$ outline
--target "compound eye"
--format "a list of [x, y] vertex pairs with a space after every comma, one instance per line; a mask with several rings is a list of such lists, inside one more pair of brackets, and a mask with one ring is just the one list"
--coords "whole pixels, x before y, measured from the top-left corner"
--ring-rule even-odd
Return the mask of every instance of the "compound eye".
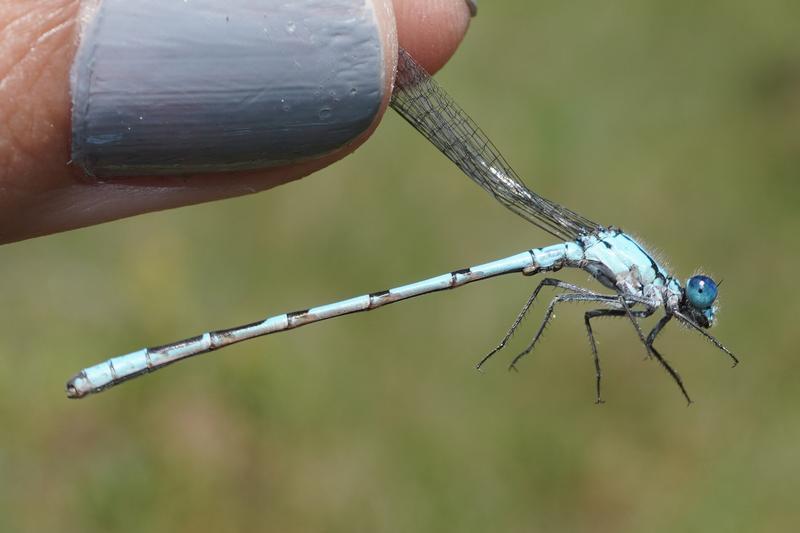
[[688, 280], [686, 288], [686, 295], [691, 305], [697, 309], [705, 309], [710, 308], [717, 296], [717, 284], [709, 277], [703, 275], [694, 276]]

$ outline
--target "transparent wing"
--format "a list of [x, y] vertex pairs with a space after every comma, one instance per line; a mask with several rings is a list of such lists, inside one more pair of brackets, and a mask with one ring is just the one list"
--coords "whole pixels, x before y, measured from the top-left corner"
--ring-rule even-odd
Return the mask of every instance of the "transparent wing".
[[507, 208], [549, 233], [563, 240], [573, 240], [580, 236], [597, 232], [601, 226], [576, 213], [538, 195], [526, 187], [497, 149], [477, 125], [409, 54], [401, 48], [399, 52], [398, 64], [391, 106], [475, 182], [491, 194]]

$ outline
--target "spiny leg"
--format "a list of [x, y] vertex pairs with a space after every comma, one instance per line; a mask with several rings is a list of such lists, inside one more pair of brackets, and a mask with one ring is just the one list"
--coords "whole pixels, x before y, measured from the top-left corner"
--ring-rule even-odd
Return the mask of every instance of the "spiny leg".
[[649, 352], [653, 354], [659, 362], [667, 371], [679, 387], [689, 405], [693, 402], [687, 392], [680, 376], [654, 347], [653, 343], [660, 332], [667, 323], [672, 319], [672, 314], [668, 313], [660, 319], [650, 332], [646, 341], [646, 346]]
[[[618, 298], [619, 302], [628, 318], [636, 331], [636, 334], [639, 335], [639, 339], [642, 343], [647, 350], [647, 341], [644, 337], [644, 333], [633, 315], [631, 308], [626, 300], [624, 295], [620, 294]], [[648, 308], [654, 310], [651, 306]], [[650, 315], [654, 312], [651, 310]], [[647, 353], [650, 353], [649, 348]]]
[[664, 327], [672, 318], [672, 314], [668, 312], [665, 316], [661, 318], [658, 322], [653, 328], [648, 335], [647, 344], [652, 348], [653, 343]]
[[592, 293], [587, 293], [581, 294], [570, 293], [557, 296], [551, 300], [546, 312], [543, 320], [536, 334], [530, 344], [514, 358], [509, 366], [509, 370], [517, 370], [516, 365], [520, 359], [532, 351], [552, 317], [555, 305], [562, 302], [572, 302], [576, 301], [591, 302], [600, 302], [610, 304], [614, 304], [618, 301], [616, 297]]
[[675, 311], [675, 316], [684, 323], [699, 332], [715, 346], [728, 355], [733, 361], [733, 367], [737, 366], [739, 362], [738, 358], [718, 340], [713, 336], [708, 333], [697, 324], [684, 314]]
[[[585, 312], [585, 323], [589, 338], [596, 371], [596, 404], [604, 403], [601, 397], [601, 382], [602, 374], [598, 352], [592, 328], [590, 322], [591, 319], [601, 317], [623, 317], [627, 316], [627, 311], [618, 309], [596, 309]], [[638, 318], [643, 318], [652, 314], [647, 311], [632, 311], [631, 313]]]
[[532, 293], [506, 334], [497, 346], [484, 356], [476, 366], [477, 370], [481, 370], [483, 364], [489, 360], [495, 353], [504, 348], [507, 343], [511, 338], [529, 311], [540, 290], [545, 286], [550, 286], [573, 291], [577, 293], [588, 294], [594, 294], [586, 289], [552, 278], [545, 278], [539, 284]]
[[647, 343], [643, 332], [635, 318], [641, 318], [649, 316], [655, 311], [655, 307], [646, 304], [645, 315], [641, 316], [635, 316], [624, 295], [620, 294], [618, 298], [622, 308], [632, 324], [633, 324], [641, 343], [645, 346], [648, 356], [652, 356], [651, 350]]

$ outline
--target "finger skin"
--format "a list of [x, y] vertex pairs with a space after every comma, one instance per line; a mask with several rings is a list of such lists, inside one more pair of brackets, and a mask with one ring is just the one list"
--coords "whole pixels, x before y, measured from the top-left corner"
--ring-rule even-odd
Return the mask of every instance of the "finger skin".
[[467, 2], [459, 0], [394, 0], [394, 7], [398, 42], [430, 73], [436, 73], [454, 53], [467, 31], [470, 20], [470, 12]]
[[26, 2], [7, 2], [0, 5], [0, 244], [90, 225], [143, 213], [257, 192], [303, 177], [332, 163], [355, 150], [376, 128], [388, 103], [396, 54], [397, 40], [415, 54], [429, 70], [435, 71], [450, 57], [469, 25], [469, 10], [463, 0], [373, 0], [380, 32], [385, 37], [384, 60], [387, 70], [385, 95], [380, 112], [369, 129], [345, 148], [317, 159], [287, 166], [245, 172], [158, 177], [136, 177], [97, 183], [68, 163], [70, 150], [70, 111], [69, 72], [75, 52], [80, 2], [76, 0], [33, 0]]

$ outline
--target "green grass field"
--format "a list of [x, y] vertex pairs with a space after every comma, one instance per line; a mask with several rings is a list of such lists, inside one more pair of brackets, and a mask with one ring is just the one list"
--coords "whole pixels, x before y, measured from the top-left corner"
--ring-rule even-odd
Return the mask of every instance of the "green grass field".
[[[544, 306], [537, 306], [514, 344], [478, 374], [473, 364], [499, 340], [538, 280], [511, 276], [262, 339], [180, 365], [80, 402], [66, 401], [62, 384], [74, 371], [112, 355], [433, 275], [553, 242], [550, 237], [501, 208], [390, 111], [375, 136], [354, 155], [319, 174], [259, 195], [137, 218], [0, 248], [3, 308], [0, 335], [0, 531], [117, 532], [277, 531], [282, 532], [789, 531], [800, 521], [800, 363], [798, 357], [800, 189], [800, 4], [786, 1], [557, 2], [484, 2], [465, 43], [438, 79], [486, 130], [533, 189], [601, 223], [619, 225], [662, 253], [671, 269], [685, 279], [699, 268], [723, 282], [719, 325], [713, 330], [743, 361], [737, 368], [698, 336], [672, 325], [658, 346], [681, 373], [696, 403], [688, 408], [669, 376], [645, 356], [629, 324], [609, 320], [596, 325], [605, 376], [605, 406], [594, 406], [594, 372], [579, 305], [562, 308], [542, 343], [516, 374], [505, 372], [508, 361], [534, 331]], [[564, 279], [587, 284], [587, 275], [570, 273]]]

